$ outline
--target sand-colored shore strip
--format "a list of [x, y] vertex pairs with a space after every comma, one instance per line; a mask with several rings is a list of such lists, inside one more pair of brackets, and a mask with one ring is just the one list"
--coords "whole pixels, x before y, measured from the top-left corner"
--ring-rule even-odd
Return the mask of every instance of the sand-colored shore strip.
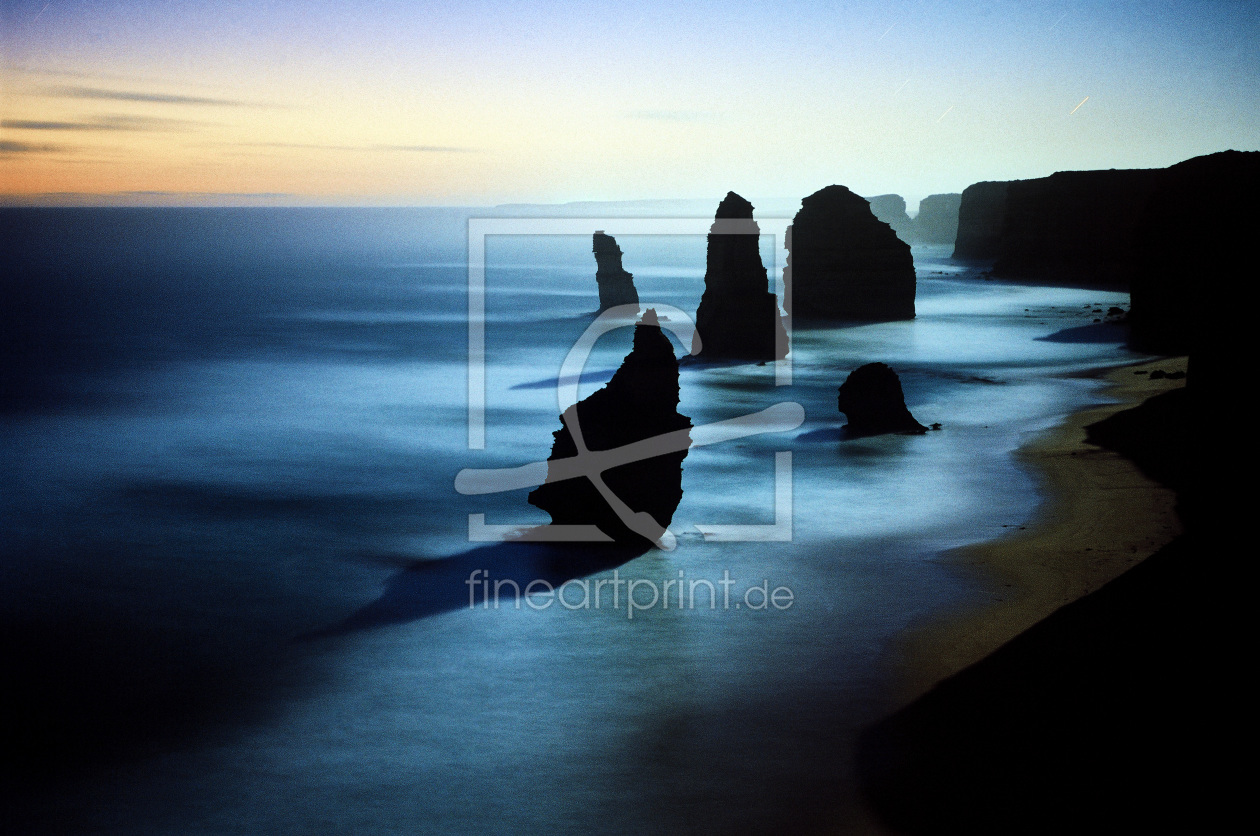
[[954, 550], [948, 558], [974, 570], [991, 589], [991, 600], [971, 610], [953, 613], [910, 633], [900, 644], [903, 677], [897, 695], [906, 702], [926, 692], [936, 683], [978, 661], [1057, 609], [1094, 591], [1150, 555], [1182, 531], [1172, 491], [1146, 478], [1130, 460], [1085, 441], [1085, 427], [1157, 394], [1185, 385], [1184, 379], [1151, 379], [1151, 370], [1186, 371], [1186, 358], [1180, 357], [1111, 369], [1101, 373], [1111, 384], [1102, 394], [1116, 402], [1081, 411], [1018, 452], [1019, 459], [1040, 476], [1047, 498], [1032, 521], [1020, 531], [1004, 538]]

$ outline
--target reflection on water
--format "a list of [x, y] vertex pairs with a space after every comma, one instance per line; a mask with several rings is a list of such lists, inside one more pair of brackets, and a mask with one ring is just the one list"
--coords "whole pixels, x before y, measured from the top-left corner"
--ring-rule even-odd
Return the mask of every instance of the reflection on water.
[[[22, 235], [6, 252], [10, 307], [3, 446], [4, 620], [26, 644], [14, 681], [56, 685], [54, 701], [20, 689], [49, 780], [68, 780], [60, 767], [103, 751], [112, 768], [23, 803], [35, 817], [54, 809], [72, 828], [102, 833], [555, 831], [738, 832], [798, 828], [851, 815], [848, 751], [853, 732], [884, 707], [884, 650], [900, 629], [979, 590], [938, 559], [941, 549], [994, 536], [1033, 512], [1037, 489], [1009, 454], [1030, 436], [1094, 397], [1094, 383], [1065, 374], [1130, 358], [1116, 343], [1042, 340], [1126, 299], [1114, 293], [1009, 286], [960, 277], [938, 249], [918, 253], [921, 281], [915, 322], [795, 332], [792, 386], [775, 388], [773, 367], [684, 364], [680, 410], [700, 426], [794, 400], [807, 412], [802, 428], [692, 450], [686, 459], [676, 552], [593, 556], [574, 549], [469, 544], [468, 514], [485, 514], [486, 523], [527, 526], [547, 521], [519, 492], [467, 497], [453, 491], [459, 469], [509, 466], [545, 459], [560, 421], [552, 379], [597, 302], [589, 240], [558, 239], [487, 250], [487, 449], [467, 451], [463, 215], [435, 210], [107, 212], [7, 214]], [[731, 584], [737, 606], [605, 607], [466, 607], [466, 578], [478, 569], [499, 580], [638, 579], [642, 596], [671, 582]], [[839, 440], [835, 389], [853, 367], [878, 359], [897, 369], [914, 416], [944, 429], [924, 436]], [[694, 310], [702, 289], [703, 237], [641, 246], [619, 238], [643, 301]], [[792, 452], [792, 542], [705, 543], [695, 525], [774, 523], [775, 451]], [[601, 339], [580, 388], [585, 397], [629, 351], [628, 329]], [[791, 590], [791, 606], [752, 608], [742, 594], [759, 585]]]

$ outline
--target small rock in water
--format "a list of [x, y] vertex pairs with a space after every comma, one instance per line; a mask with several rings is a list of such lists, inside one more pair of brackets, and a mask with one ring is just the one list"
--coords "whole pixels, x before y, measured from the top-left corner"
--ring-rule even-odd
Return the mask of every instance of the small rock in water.
[[838, 389], [838, 409], [848, 417], [847, 433], [851, 436], [864, 436], [890, 433], [923, 434], [928, 429], [916, 421], [906, 407], [901, 383], [895, 372], [884, 363], [870, 363], [855, 369]]

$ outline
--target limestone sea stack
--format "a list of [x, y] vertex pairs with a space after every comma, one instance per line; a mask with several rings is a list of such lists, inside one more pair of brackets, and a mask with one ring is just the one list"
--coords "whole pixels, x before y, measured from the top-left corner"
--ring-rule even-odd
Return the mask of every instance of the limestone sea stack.
[[906, 200], [900, 195], [896, 194], [887, 194], [865, 198], [869, 204], [872, 212], [877, 219], [889, 225], [897, 236], [903, 241], [910, 243], [915, 236], [916, 227], [915, 220], [908, 216]]
[[955, 244], [959, 223], [959, 213], [962, 195], [958, 193], [930, 194], [921, 200], [918, 214], [915, 219], [915, 230], [917, 241], [928, 244]]
[[[570, 408], [561, 419], [564, 426], [554, 433], [553, 447], [548, 460], [548, 481], [528, 494], [528, 502], [550, 513], [553, 523], [594, 525], [618, 543], [638, 545], [652, 544], [669, 524], [682, 496], [682, 465], [690, 443], [691, 418], [679, 414], [679, 367], [671, 343], [661, 330], [655, 309], [648, 309], [634, 329], [633, 348], [607, 385]], [[604, 471], [601, 478], [607, 487], [632, 512], [649, 514], [657, 529], [651, 538], [631, 529], [608, 503], [592, 481], [585, 476], [553, 481], [558, 475], [557, 462], [579, 455], [570, 427], [574, 422], [588, 451], [606, 451], [665, 435], [647, 455]]]
[[838, 390], [838, 408], [848, 419], [846, 430], [850, 437], [895, 433], [906, 434], [923, 434], [928, 429], [916, 421], [906, 407], [901, 383], [894, 370], [884, 363], [871, 363], [859, 367], [852, 372]]
[[696, 337], [700, 343], [698, 355], [707, 359], [777, 360], [785, 357], [788, 351], [787, 335], [780, 316], [777, 297], [769, 291], [768, 277], [758, 249], [760, 230], [753, 218], [753, 204], [731, 191], [720, 203], [708, 238], [707, 263], [704, 292], [696, 314]]
[[596, 279], [598, 284], [600, 301], [599, 312], [601, 313], [613, 307], [624, 305], [638, 305], [639, 301], [638, 294], [633, 282], [633, 275], [625, 270], [622, 265], [622, 252], [613, 236], [607, 235], [601, 230], [593, 234], [593, 250], [597, 265]]
[[785, 304], [790, 314], [797, 318], [881, 321], [913, 319], [916, 281], [910, 246], [899, 239], [891, 227], [875, 217], [868, 201], [840, 185], [831, 185], [805, 198], [788, 232], [791, 297]]

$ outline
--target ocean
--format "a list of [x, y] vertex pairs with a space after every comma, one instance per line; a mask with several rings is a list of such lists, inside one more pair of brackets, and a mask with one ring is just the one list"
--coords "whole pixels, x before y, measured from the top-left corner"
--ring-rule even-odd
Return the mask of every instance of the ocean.
[[[677, 547], [614, 560], [578, 546], [470, 540], [470, 534], [546, 523], [523, 489], [467, 496], [454, 488], [458, 473], [544, 461], [560, 421], [556, 378], [598, 307], [590, 233], [490, 235], [484, 239], [484, 367], [469, 350], [469, 219], [489, 214], [469, 209], [8, 209], [0, 209], [4, 306], [0, 453], [3, 615], [14, 695], [10, 809], [27, 831], [114, 834], [551, 832], [666, 833], [788, 832], [861, 818], [850, 759], [856, 731], [891, 709], [898, 635], [946, 612], [986, 601], [996, 590], [946, 558], [949, 548], [1000, 537], [1032, 520], [1042, 496], [1037, 477], [1015, 462], [1014, 450], [1103, 395], [1087, 371], [1144, 359], [1125, 348], [1118, 328], [1093, 322], [1128, 294], [993, 282], [950, 260], [948, 247], [915, 247], [918, 316], [914, 321], [793, 331], [789, 385], [777, 365], [683, 363], [680, 410], [699, 427], [788, 403], [804, 408], [800, 426], [693, 448], [684, 462], [683, 497], [671, 527]], [[694, 313], [704, 286], [704, 234], [617, 234], [643, 303]], [[842, 439], [835, 390], [854, 367], [876, 360], [897, 370], [914, 417], [942, 428], [924, 435]], [[630, 348], [630, 328], [602, 336], [586, 364], [580, 395], [599, 389]], [[484, 445], [470, 442], [469, 382], [484, 379]], [[533, 596], [490, 595], [481, 578], [546, 581]], [[773, 280], [785, 256], [766, 235], [762, 252]]]

